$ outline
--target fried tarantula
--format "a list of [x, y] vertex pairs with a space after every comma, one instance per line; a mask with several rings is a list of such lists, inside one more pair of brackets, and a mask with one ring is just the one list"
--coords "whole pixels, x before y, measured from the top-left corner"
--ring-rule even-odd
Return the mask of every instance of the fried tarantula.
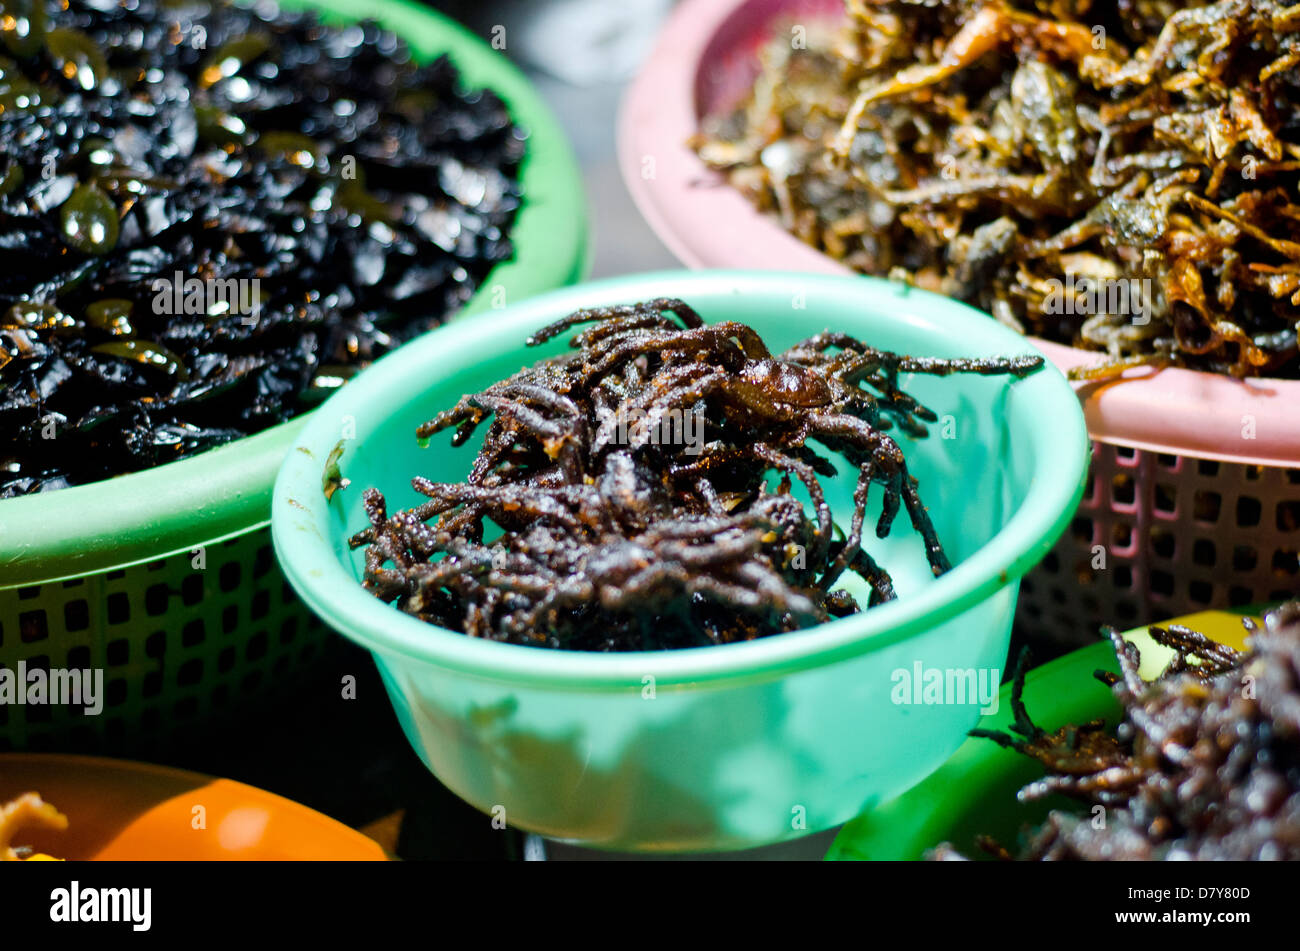
[[[988, 360], [915, 359], [871, 348], [845, 334], [822, 332], [775, 358], [752, 327], [730, 321], [709, 325], [681, 300], [660, 299], [638, 304], [579, 311], [537, 332], [527, 343], [535, 346], [586, 323], [570, 342], [574, 352], [544, 361], [459, 402], [416, 430], [420, 440], [452, 428], [452, 446], [463, 446], [485, 420], [492, 418], [465, 483], [435, 483], [417, 476], [411, 485], [429, 501], [391, 516], [377, 489], [363, 495], [370, 526], [352, 537], [352, 547], [366, 546], [365, 585], [377, 596], [425, 620], [475, 636], [523, 644], [587, 650], [635, 650], [720, 644], [790, 631], [860, 610], [855, 598], [835, 585], [846, 570], [866, 580], [872, 605], [895, 598], [892, 580], [861, 545], [870, 485], [884, 488], [876, 535], [886, 538], [900, 509], [920, 535], [935, 576], [951, 567], [891, 427], [920, 439], [938, 416], [899, 388], [899, 373], [1026, 375], [1042, 366], [1038, 356]], [[819, 477], [836, 475], [835, 464], [808, 444], [813, 438], [858, 470], [850, 528], [838, 538]], [[698, 422], [698, 440], [659, 437], [689, 417]], [[808, 492], [812, 514], [790, 492], [796, 478]]]
[[[1024, 663], [1018, 665], [1013, 693], [1014, 732], [971, 731], [1034, 758], [1045, 766], [1049, 775], [1020, 789], [1019, 800], [1029, 802], [1057, 792], [1106, 809], [1104, 826], [1097, 826], [1091, 816], [1056, 810], [1028, 838], [1017, 857], [1030, 860], [1209, 859], [1221, 860], [1300, 859], [1300, 602], [1291, 602], [1268, 613], [1262, 630], [1245, 618], [1250, 651], [1238, 652], [1185, 627], [1149, 628], [1153, 640], [1177, 652], [1159, 678], [1149, 683], [1139, 677], [1140, 652], [1112, 629], [1107, 632], [1115, 648], [1121, 674], [1098, 671], [1096, 677], [1111, 687], [1123, 708], [1123, 720], [1112, 734], [1099, 720], [1049, 733], [1034, 725], [1021, 702]], [[1005, 860], [1013, 857], [1009, 850], [984, 836], [979, 847]], [[947, 842], [931, 854], [936, 859], [962, 858]]]

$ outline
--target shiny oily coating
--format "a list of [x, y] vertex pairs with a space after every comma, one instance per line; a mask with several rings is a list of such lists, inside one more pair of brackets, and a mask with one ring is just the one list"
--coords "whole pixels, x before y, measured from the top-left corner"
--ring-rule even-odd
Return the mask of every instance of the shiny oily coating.
[[[473, 636], [525, 645], [593, 651], [626, 651], [716, 645], [791, 631], [859, 611], [855, 598], [835, 585], [846, 570], [866, 580], [872, 605], [895, 598], [892, 580], [861, 544], [869, 489], [881, 485], [884, 497], [875, 535], [885, 538], [901, 509], [921, 536], [934, 575], [950, 566], [891, 427], [921, 439], [938, 416], [898, 387], [899, 373], [1026, 375], [1042, 367], [1041, 356], [980, 360], [913, 358], [881, 351], [841, 333], [821, 332], [775, 357], [753, 329], [734, 320], [709, 325], [680, 299], [580, 310], [529, 338], [534, 346], [582, 325], [566, 354], [544, 361], [461, 401], [417, 429], [422, 441], [450, 428], [453, 446], [462, 445], [491, 417], [466, 482], [438, 484], [417, 476], [411, 485], [430, 501], [390, 515], [383, 495], [372, 487], [363, 494], [369, 526], [350, 539], [353, 548], [365, 546], [364, 583], [376, 596], [423, 620]], [[835, 462], [812, 446], [813, 439], [859, 473], [848, 531], [835, 527], [819, 476], [835, 476]], [[694, 445], [655, 437], [664, 421], [689, 414], [700, 422], [702, 439]], [[798, 479], [812, 503], [812, 515], [790, 491]]]
[[[1140, 653], [1111, 628], [1107, 632], [1119, 657], [1120, 676], [1098, 671], [1097, 678], [1110, 686], [1124, 709], [1123, 720], [1113, 733], [1101, 721], [1065, 726], [1051, 734], [1032, 723], [1021, 700], [1025, 663], [1016, 670], [1013, 733], [971, 731], [1034, 758], [1045, 766], [1048, 774], [1019, 791], [1024, 802], [1059, 793], [1107, 810], [1105, 828], [1096, 828], [1090, 812], [1052, 811], [1043, 825], [1030, 833], [1015, 858], [1033, 860], [1300, 860], [1300, 602], [1294, 601], [1267, 613], [1262, 629], [1244, 619], [1249, 636], [1247, 652], [1238, 652], [1183, 626], [1150, 627], [1152, 639], [1178, 652], [1160, 677], [1148, 684], [1139, 677]], [[1002, 859], [1014, 857], [1008, 849], [984, 837], [978, 845]], [[942, 860], [963, 857], [947, 842], [931, 855]]]
[[859, 271], [893, 277], [970, 302], [1018, 330], [1100, 353], [1097, 364], [1074, 370], [1075, 379], [1107, 379], [1139, 366], [1180, 366], [1241, 376], [1300, 376], [1296, 334], [1300, 300], [1300, 5], [1290, 0], [1106, 0], [847, 0], [847, 22], [837, 33], [808, 31], [806, 48], [793, 48], [788, 30], [770, 45], [750, 99], [733, 115], [707, 120], [694, 143], [701, 157], [797, 237]]
[[513, 254], [508, 234], [521, 200], [517, 173], [527, 138], [492, 91], [464, 89], [447, 58], [416, 66], [405, 44], [372, 23], [327, 28], [311, 14], [206, 2], [4, 0], [0, 29], [0, 498], [85, 483], [163, 463], [264, 429], [310, 408], [367, 363], [443, 319], [467, 301], [494, 265]]

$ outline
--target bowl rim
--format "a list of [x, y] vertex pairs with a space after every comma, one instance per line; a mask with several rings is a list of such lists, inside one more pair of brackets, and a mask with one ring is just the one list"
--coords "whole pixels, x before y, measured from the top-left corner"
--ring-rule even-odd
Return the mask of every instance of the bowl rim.
[[[224, 541], [269, 525], [271, 490], [279, 463], [313, 411], [208, 451], [140, 471], [55, 491], [0, 500], [0, 590], [48, 583], [138, 565]], [[556, 118], [518, 68], [506, 56], [446, 16], [408, 0], [278, 0], [285, 9], [316, 9], [328, 23], [371, 17], [403, 37], [413, 49], [429, 57], [445, 52], [454, 62], [465, 86], [495, 90], [507, 104], [514, 119], [530, 133], [519, 177], [525, 195], [511, 231], [517, 253], [492, 268], [466, 305], [449, 319], [459, 320], [582, 278], [590, 266], [586, 200], [576, 158]]]
[[[701, 92], [710, 81], [706, 54], [714, 53], [724, 28], [756, 32], [755, 20], [767, 23], [796, 12], [815, 17], [824, 0], [683, 0], [668, 18], [654, 48], [621, 101], [617, 135], [619, 165], [633, 201], [662, 242], [689, 268], [771, 267], [829, 274], [856, 273], [780, 228], [700, 161], [685, 142], [697, 129]], [[1180, 368], [1135, 369], [1108, 383], [1075, 383], [1091, 436], [1098, 441], [1152, 451], [1250, 465], [1300, 467], [1300, 418], [1292, 409], [1300, 399], [1300, 380], [1261, 378], [1238, 380], [1226, 375]], [[1034, 344], [1063, 370], [1096, 364], [1104, 354], [1032, 337]], [[652, 174], [647, 175], [646, 157], [653, 157]]]
[[[1026, 498], [994, 537], [917, 595], [803, 631], [738, 644], [618, 654], [543, 649], [481, 640], [422, 622], [373, 597], [344, 567], [328, 539], [338, 514], [321, 493], [322, 461], [339, 443], [338, 418], [362, 419], [395, 403], [394, 391], [413, 391], [430, 366], [456, 360], [461, 350], [472, 356], [483, 337], [519, 339], [580, 307], [677, 295], [708, 312], [708, 301], [742, 295], [788, 295], [791, 286], [801, 287], [811, 314], [822, 297], [832, 306], [868, 303], [940, 338], [962, 340], [961, 353], [1037, 354], [1031, 342], [958, 302], [884, 279], [831, 277], [788, 272], [698, 271], [637, 274], [553, 291], [498, 313], [491, 326], [468, 322], [445, 325], [380, 360], [335, 394], [299, 435], [277, 478], [272, 505], [272, 534], [281, 569], [304, 602], [338, 631], [380, 655], [394, 655], [480, 677], [546, 688], [622, 689], [728, 681], [728, 685], [769, 679], [886, 647], [953, 617], [1012, 584], [1045, 555], [1074, 514], [1086, 480], [1090, 447], [1079, 406], [1066, 380], [1051, 365], [1014, 385], [1035, 388], [1037, 404], [1050, 424], [1030, 428], [1024, 438], [1033, 440], [1037, 465]], [[346, 444], [342, 461], [364, 444], [366, 434], [359, 431], [356, 440]]]

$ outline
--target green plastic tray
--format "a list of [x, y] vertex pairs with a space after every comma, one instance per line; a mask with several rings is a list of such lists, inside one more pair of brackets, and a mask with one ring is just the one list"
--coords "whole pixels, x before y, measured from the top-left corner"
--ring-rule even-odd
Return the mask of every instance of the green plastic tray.
[[[831, 860], [918, 860], [945, 840], [973, 859], [985, 857], [975, 846], [976, 835], [986, 834], [1013, 848], [1022, 830], [1039, 825], [1050, 809], [1078, 809], [1078, 804], [1059, 796], [1022, 806], [1015, 797], [1018, 789], [1043, 775], [1042, 766], [985, 738], [969, 738], [939, 770], [904, 794], [846, 823], [826, 856]], [[1082, 648], [1028, 673], [1023, 696], [1027, 711], [1036, 724], [1048, 730], [1101, 718], [1113, 727], [1122, 711], [1109, 690], [1092, 676], [1097, 669], [1119, 672], [1111, 643], [1104, 641]], [[1234, 647], [1243, 647], [1242, 616], [1258, 616], [1262, 609], [1253, 607], [1230, 611], [1209, 611], [1173, 619]], [[1149, 680], [1159, 675], [1174, 652], [1153, 642], [1144, 626], [1123, 633], [1141, 652], [1140, 676]], [[1009, 683], [1001, 691], [998, 712], [981, 719], [979, 728], [1007, 731], [1012, 721]]]
[[[270, 495], [279, 464], [311, 413], [221, 448], [138, 473], [51, 493], [0, 501], [0, 666], [103, 667], [108, 701], [102, 716], [86, 718], [77, 707], [0, 705], [0, 748], [134, 748], [160, 733], [174, 732], [220, 712], [236, 699], [258, 694], [316, 656], [323, 628], [289, 591], [270, 551]], [[586, 210], [577, 164], [559, 125], [523, 75], [501, 54], [443, 16], [406, 0], [284, 0], [285, 7], [318, 9], [332, 23], [371, 17], [404, 37], [419, 58], [448, 53], [468, 86], [495, 89], [530, 136], [520, 175], [525, 198], [512, 230], [516, 256], [496, 267], [456, 319], [463, 319], [581, 279], [588, 265]], [[205, 567], [193, 567], [197, 548], [204, 549]]]

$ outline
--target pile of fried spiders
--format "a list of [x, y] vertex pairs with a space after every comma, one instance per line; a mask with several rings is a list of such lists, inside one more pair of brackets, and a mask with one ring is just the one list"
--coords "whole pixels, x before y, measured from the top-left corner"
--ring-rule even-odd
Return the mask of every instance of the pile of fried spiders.
[[848, 0], [840, 29], [808, 30], [805, 43], [792, 43], [790, 29], [776, 30], [749, 99], [731, 114], [706, 117], [693, 143], [701, 158], [797, 237], [860, 272], [891, 276], [969, 302], [1023, 332], [1099, 352], [1098, 363], [1071, 371], [1077, 379], [1108, 379], [1140, 366], [1180, 366], [1241, 376], [1298, 376], [1296, 309], [1300, 302], [1300, 5], [1291, 0]]
[[[1098, 670], [1096, 677], [1112, 688], [1123, 709], [1123, 720], [1113, 733], [1100, 720], [1047, 732], [1032, 722], [1021, 699], [1025, 664], [1018, 664], [1013, 690], [1014, 732], [971, 731], [1036, 759], [1048, 774], [1019, 791], [1021, 802], [1059, 793], [1106, 810], [1104, 826], [1092, 817], [1054, 809], [1041, 827], [1029, 833], [1017, 854], [985, 836], [977, 841], [980, 848], [1002, 859], [1046, 860], [1300, 860], [1300, 601], [1292, 601], [1267, 613], [1262, 628], [1245, 618], [1249, 651], [1236, 651], [1184, 626], [1150, 627], [1151, 638], [1177, 653], [1159, 677], [1149, 684], [1139, 676], [1140, 652], [1113, 630], [1107, 630], [1119, 660], [1120, 675]], [[938, 860], [965, 857], [946, 842], [930, 854]]]
[[[914, 358], [875, 349], [845, 334], [823, 331], [775, 357], [752, 328], [736, 321], [708, 324], [683, 300], [660, 300], [577, 311], [531, 336], [534, 347], [580, 326], [567, 351], [463, 399], [419, 428], [418, 439], [453, 429], [452, 446], [461, 446], [492, 416], [466, 481], [438, 484], [417, 476], [411, 485], [429, 501], [390, 515], [383, 495], [372, 487], [363, 495], [370, 526], [351, 538], [352, 547], [366, 546], [364, 583], [376, 596], [423, 620], [476, 637], [534, 646], [591, 651], [630, 651], [716, 645], [796, 630], [861, 610], [853, 595], [836, 585], [847, 570], [866, 581], [870, 606], [896, 597], [890, 576], [861, 545], [870, 486], [884, 489], [876, 535], [885, 538], [901, 509], [921, 537], [934, 575], [950, 566], [892, 427], [920, 439], [938, 416], [899, 388], [900, 373], [1026, 375], [1043, 365], [1036, 355], [978, 360]], [[815, 440], [858, 472], [848, 532], [836, 527], [819, 477], [835, 476], [836, 465], [809, 443]], [[699, 422], [700, 441], [662, 439], [664, 421], [687, 415]], [[812, 512], [791, 492], [795, 479], [805, 487]]]

